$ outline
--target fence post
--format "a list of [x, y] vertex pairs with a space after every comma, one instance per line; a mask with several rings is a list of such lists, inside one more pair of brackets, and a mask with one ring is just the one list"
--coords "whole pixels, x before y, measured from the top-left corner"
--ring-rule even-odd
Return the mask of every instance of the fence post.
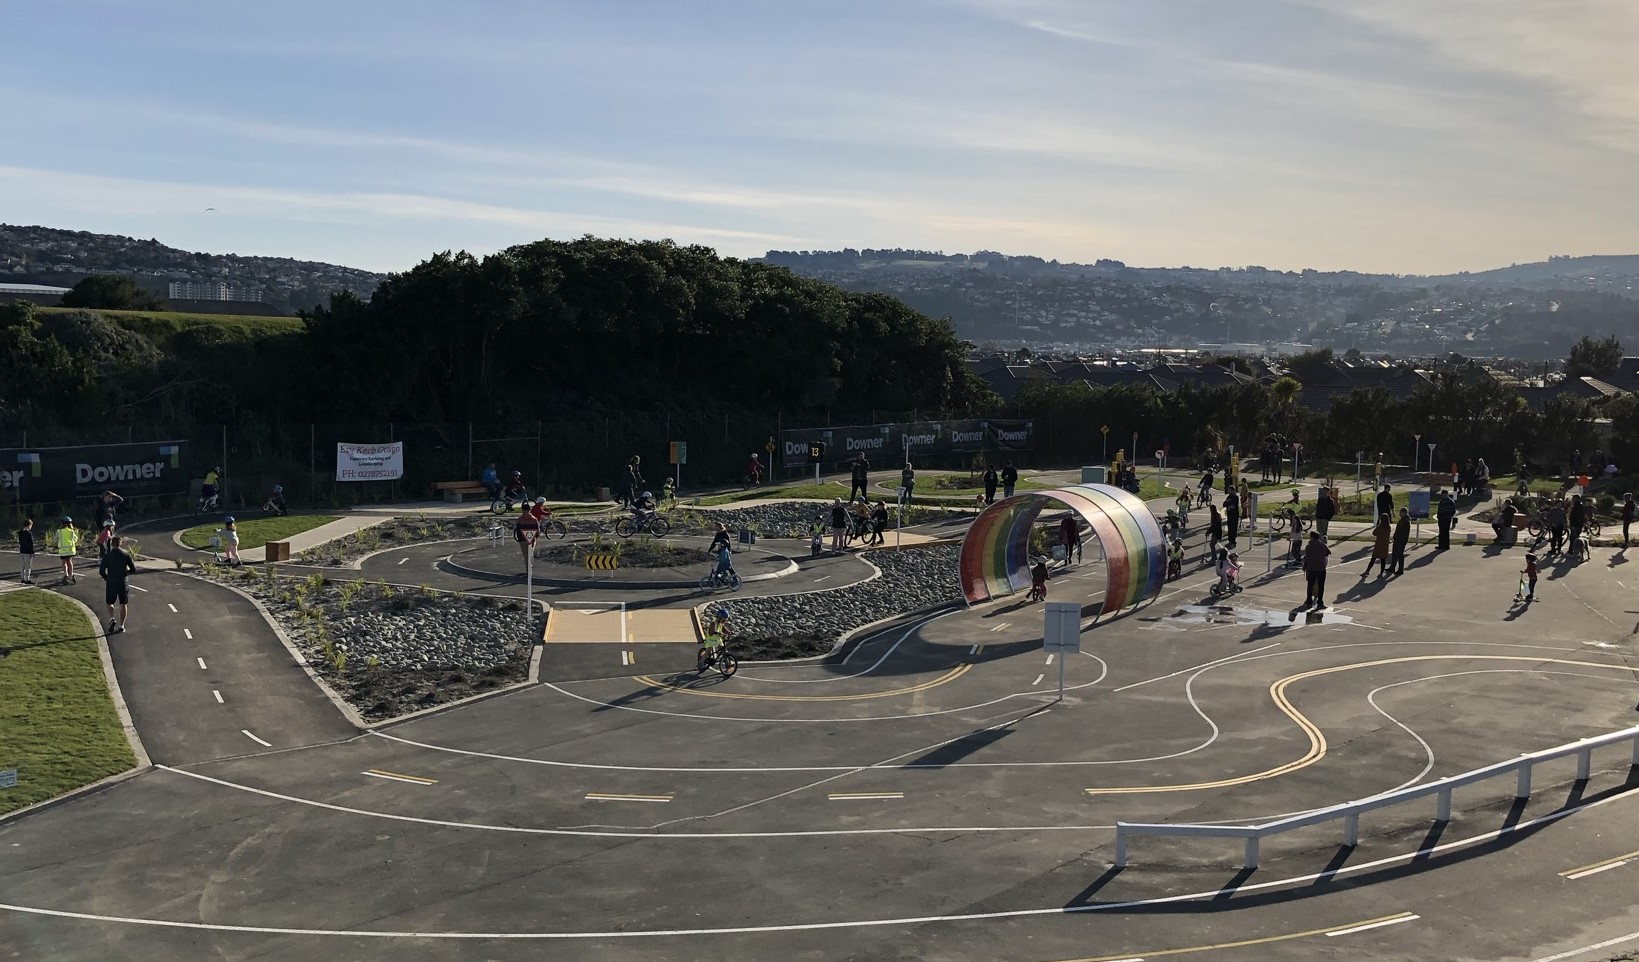
[[1127, 866], [1127, 838], [1120, 824], [1118, 822], [1116, 833], [1114, 867], [1119, 869]]
[[1577, 771], [1576, 780], [1579, 782], [1585, 782], [1591, 777], [1591, 760], [1592, 748], [1584, 748], [1577, 753]]
[[1348, 847], [1354, 847], [1358, 846], [1359, 830], [1359, 812], [1355, 811], [1346, 815], [1344, 821], [1343, 844]]
[[1242, 866], [1247, 869], [1257, 869], [1259, 862], [1259, 836], [1253, 835], [1247, 837], [1245, 843], [1245, 855]]
[[1635, 736], [1632, 740], [1632, 765], [1639, 768], [1639, 736]]
[[1533, 765], [1529, 760], [1519, 766], [1515, 799], [1529, 799], [1531, 792]]
[[1452, 791], [1449, 787], [1438, 793], [1438, 800], [1436, 820], [1439, 823], [1447, 823], [1451, 821]]

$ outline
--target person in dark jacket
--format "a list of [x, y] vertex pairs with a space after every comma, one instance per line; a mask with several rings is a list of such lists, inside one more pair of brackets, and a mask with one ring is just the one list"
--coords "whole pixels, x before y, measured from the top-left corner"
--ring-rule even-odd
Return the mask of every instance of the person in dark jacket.
[[994, 466], [987, 464], [983, 477], [984, 495], [986, 505], [994, 503], [999, 480], [998, 474]]
[[1392, 536], [1392, 548], [1389, 567], [1391, 573], [1399, 575], [1404, 573], [1405, 563], [1405, 556], [1411, 533], [1412, 526], [1408, 509], [1400, 508]]
[[1303, 552], [1303, 567], [1306, 578], [1306, 596], [1304, 607], [1312, 606], [1318, 609], [1325, 607], [1324, 597], [1327, 561], [1332, 551], [1318, 531], [1311, 531], [1308, 543]]
[[1457, 511], [1456, 501], [1452, 493], [1448, 491], [1443, 494], [1436, 509], [1436, 516], [1438, 527], [1438, 545], [1437, 550], [1446, 550], [1450, 548], [1450, 535]]
[[884, 501], [879, 500], [871, 512], [872, 537], [869, 545], [878, 546], [885, 544], [884, 530], [890, 517]]
[[1492, 525], [1498, 541], [1502, 541], [1502, 532], [1513, 528], [1517, 510], [1511, 498], [1505, 499], [1501, 510]]
[[1587, 518], [1587, 501], [1580, 495], [1573, 495], [1568, 515], [1569, 527], [1569, 548], [1573, 556], [1580, 556], [1582, 549], [1582, 540]]
[[1236, 549], [1238, 537], [1238, 530], [1240, 519], [1238, 498], [1232, 497], [1225, 498], [1224, 523], [1226, 530], [1228, 548], [1232, 551]]
[[907, 461], [901, 473], [901, 496], [903, 504], [908, 505], [912, 503], [915, 480], [915, 472], [911, 463]]
[[1317, 534], [1324, 540], [1328, 537], [1329, 522], [1336, 516], [1336, 503], [1327, 488], [1322, 488], [1317, 498], [1315, 513], [1315, 527], [1312, 533]]
[[1208, 558], [1216, 553], [1218, 545], [1223, 539], [1223, 520], [1217, 504], [1208, 504], [1209, 518], [1207, 537]]
[[858, 452], [851, 464], [851, 486], [848, 500], [852, 502], [856, 498], [867, 498], [868, 475], [869, 467], [862, 452]]
[[1000, 475], [1004, 497], [1013, 497], [1018, 478], [1018, 471], [1010, 460], [1005, 463]]
[[1393, 496], [1390, 491], [1390, 487], [1386, 482], [1376, 496], [1376, 514], [1380, 516], [1385, 515], [1393, 516], [1394, 511]]
[[1633, 492], [1624, 493], [1624, 499], [1621, 509], [1623, 548], [1629, 547], [1629, 532], [1631, 524], [1639, 514], [1639, 505], [1635, 504]]

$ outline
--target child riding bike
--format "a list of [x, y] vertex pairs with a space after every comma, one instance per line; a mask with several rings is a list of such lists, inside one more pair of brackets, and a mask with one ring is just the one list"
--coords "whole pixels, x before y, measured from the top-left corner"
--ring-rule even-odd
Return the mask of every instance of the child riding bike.
[[1168, 547], [1167, 580], [1175, 580], [1181, 576], [1181, 571], [1184, 555], [1184, 547], [1180, 538], [1175, 537], [1170, 540]]

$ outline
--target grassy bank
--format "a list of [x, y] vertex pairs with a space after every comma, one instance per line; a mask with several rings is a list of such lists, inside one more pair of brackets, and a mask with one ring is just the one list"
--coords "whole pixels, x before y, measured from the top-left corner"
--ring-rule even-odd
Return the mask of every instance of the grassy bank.
[[25, 807], [131, 768], [136, 763], [106, 687], [96, 637], [81, 608], [43, 589], [0, 594], [0, 698], [0, 767], [17, 769], [18, 786], [0, 790], [0, 814]]
[[[235, 522], [240, 538], [240, 549], [246, 550], [264, 546], [269, 541], [283, 540], [297, 534], [337, 520], [339, 516], [329, 515], [292, 515], [284, 517], [249, 518]], [[181, 541], [188, 547], [199, 549], [207, 547], [211, 536], [222, 526], [219, 521], [190, 527], [181, 533]]]

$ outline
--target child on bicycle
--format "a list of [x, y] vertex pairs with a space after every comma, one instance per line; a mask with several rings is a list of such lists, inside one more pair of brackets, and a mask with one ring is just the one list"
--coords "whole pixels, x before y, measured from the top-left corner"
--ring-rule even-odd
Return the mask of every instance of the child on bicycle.
[[639, 518], [649, 515], [653, 515], [658, 508], [652, 492], [644, 490], [632, 501], [631, 512], [634, 518]]
[[1180, 533], [1187, 532], [1188, 515], [1192, 500], [1187, 488], [1181, 491], [1175, 501], [1177, 514], [1179, 519], [1179, 529]]
[[1028, 596], [1029, 601], [1045, 601], [1047, 594], [1047, 583], [1050, 577], [1048, 566], [1045, 558], [1038, 558], [1035, 565], [1031, 570], [1032, 586]]
[[732, 553], [728, 541], [724, 540], [716, 543], [716, 565], [712, 577], [716, 580], [722, 580], [735, 573], [732, 566]]
[[1180, 577], [1184, 554], [1184, 547], [1180, 538], [1175, 537], [1170, 540], [1168, 547], [1167, 580], [1174, 580]]
[[1220, 594], [1226, 594], [1232, 591], [1238, 579], [1238, 575], [1241, 565], [1238, 559], [1238, 553], [1221, 550], [1216, 568], [1219, 579], [1218, 585]]

